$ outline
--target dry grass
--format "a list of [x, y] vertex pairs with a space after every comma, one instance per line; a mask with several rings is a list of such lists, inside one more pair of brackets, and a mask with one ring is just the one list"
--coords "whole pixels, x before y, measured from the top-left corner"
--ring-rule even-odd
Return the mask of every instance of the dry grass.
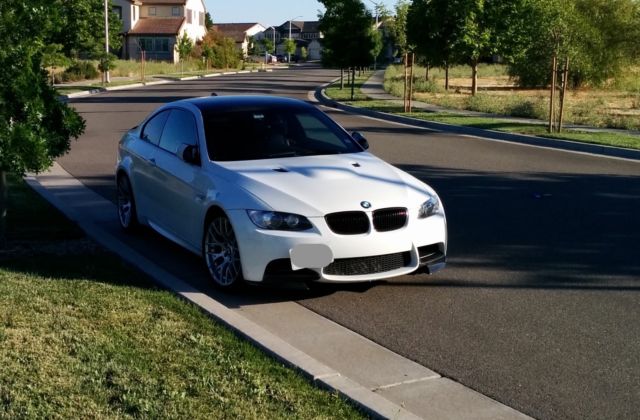
[[[540, 89], [519, 89], [505, 73], [506, 69], [493, 65], [480, 68], [479, 79], [479, 95], [475, 98], [470, 95], [471, 77], [464, 77], [463, 69], [457, 68], [451, 71], [450, 88], [448, 92], [444, 90], [444, 77], [441, 71], [431, 71], [430, 75], [431, 79], [427, 85], [424, 81], [424, 69], [418, 68], [415, 72], [417, 76], [414, 98], [421, 101], [455, 109], [464, 109], [501, 115], [546, 119], [549, 106], [549, 91]], [[603, 89], [588, 88], [569, 91], [565, 102], [565, 122], [569, 124], [579, 124], [600, 127], [640, 130], [640, 79], [637, 80], [638, 88], [634, 90], [619, 90], [623, 87], [632, 88], [633, 80], [611, 84], [611, 88]], [[402, 70], [395, 66], [388, 68], [385, 78], [385, 89], [397, 97], [402, 88]]]

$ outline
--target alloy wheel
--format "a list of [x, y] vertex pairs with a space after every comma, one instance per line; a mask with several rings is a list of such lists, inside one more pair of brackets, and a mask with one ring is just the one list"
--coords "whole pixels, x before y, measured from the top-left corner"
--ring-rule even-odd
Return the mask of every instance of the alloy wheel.
[[236, 238], [229, 220], [224, 216], [216, 216], [209, 222], [205, 236], [204, 243], [204, 255], [206, 264], [209, 272], [216, 285], [223, 288], [230, 288], [238, 283], [242, 276], [239, 250]]

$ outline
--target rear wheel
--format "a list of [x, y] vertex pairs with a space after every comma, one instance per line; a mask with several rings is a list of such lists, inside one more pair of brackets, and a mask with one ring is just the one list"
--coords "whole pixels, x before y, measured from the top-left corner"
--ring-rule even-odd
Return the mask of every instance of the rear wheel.
[[236, 288], [243, 281], [239, 249], [235, 235], [229, 219], [224, 214], [217, 214], [208, 219], [205, 228], [205, 232], [203, 240], [203, 255], [208, 271], [216, 286], [222, 289], [229, 289]]
[[133, 231], [138, 227], [138, 223], [135, 204], [132, 187], [128, 178], [126, 175], [119, 175], [117, 181], [117, 204], [118, 216], [121, 227], [126, 231]]

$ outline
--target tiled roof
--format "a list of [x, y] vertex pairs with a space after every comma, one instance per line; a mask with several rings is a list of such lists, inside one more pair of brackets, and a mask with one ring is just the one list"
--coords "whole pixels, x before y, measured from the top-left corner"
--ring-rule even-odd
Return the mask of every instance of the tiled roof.
[[[300, 29], [301, 32], [310, 33], [319, 32], [319, 21], [291, 21], [292, 28], [295, 29], [296, 27]], [[282, 30], [288, 31], [289, 25], [289, 21], [287, 21], [278, 27]]]
[[224, 37], [233, 39], [236, 43], [243, 43], [246, 39], [246, 33], [244, 32], [234, 31], [236, 32], [221, 32]]
[[253, 22], [255, 23], [222, 23], [214, 24], [213, 27], [217, 30], [224, 34], [228, 33], [237, 32], [246, 32], [254, 26], [260, 24]]
[[132, 30], [129, 31], [129, 34], [134, 35], [177, 35], [181, 28], [185, 19], [183, 16], [178, 18], [141, 18]]
[[162, 5], [185, 5], [187, 2], [187, 0], [139, 0], [145, 5], [155, 5], [153, 4]]

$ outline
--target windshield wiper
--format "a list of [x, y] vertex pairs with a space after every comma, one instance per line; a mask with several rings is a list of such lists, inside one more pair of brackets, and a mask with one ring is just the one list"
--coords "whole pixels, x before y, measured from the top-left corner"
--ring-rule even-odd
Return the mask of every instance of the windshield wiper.
[[289, 151], [285, 152], [269, 154], [267, 156], [268, 158], [287, 157], [293, 157], [298, 156], [297, 152], [293, 151]]

